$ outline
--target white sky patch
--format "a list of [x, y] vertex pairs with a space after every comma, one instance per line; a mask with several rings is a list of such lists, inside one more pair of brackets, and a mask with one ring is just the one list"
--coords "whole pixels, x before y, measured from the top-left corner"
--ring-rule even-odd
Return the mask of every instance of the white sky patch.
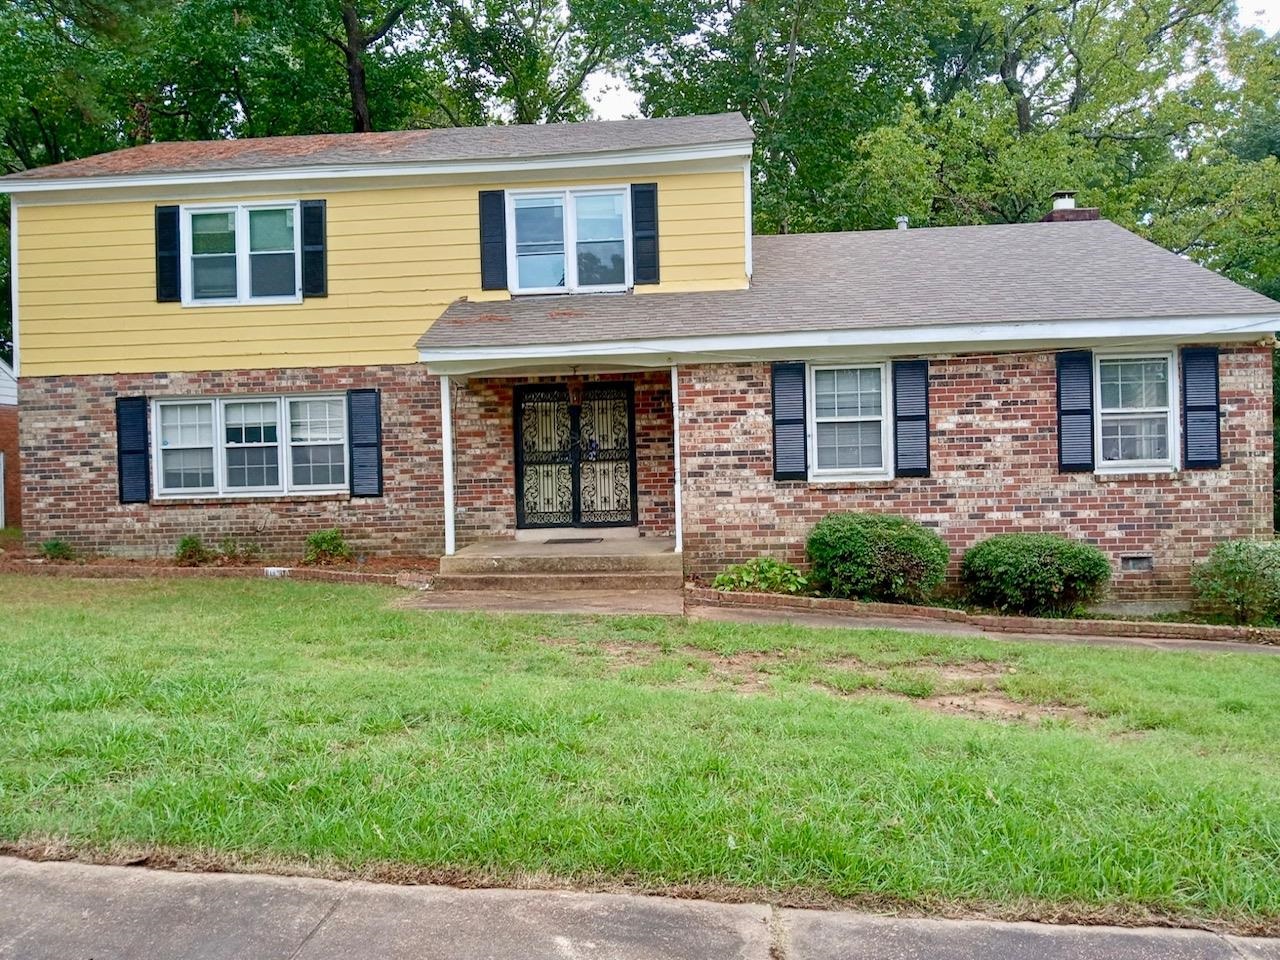
[[1269, 34], [1280, 30], [1280, 0], [1239, 0], [1239, 20], [1243, 25], [1260, 28]]

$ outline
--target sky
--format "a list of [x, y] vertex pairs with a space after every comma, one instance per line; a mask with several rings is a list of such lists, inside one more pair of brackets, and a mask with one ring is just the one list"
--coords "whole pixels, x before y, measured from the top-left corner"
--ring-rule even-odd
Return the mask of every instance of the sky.
[[[640, 116], [640, 100], [637, 94], [631, 90], [620, 80], [598, 72], [587, 78], [587, 101], [592, 105], [596, 118], [606, 120], [622, 119]], [[1280, 0], [1237, 0], [1241, 24], [1260, 28], [1269, 34], [1280, 31]]]

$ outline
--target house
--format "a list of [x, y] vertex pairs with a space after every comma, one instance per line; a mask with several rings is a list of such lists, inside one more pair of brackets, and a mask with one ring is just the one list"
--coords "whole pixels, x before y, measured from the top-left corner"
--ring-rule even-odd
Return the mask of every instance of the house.
[[12, 368], [0, 359], [0, 528], [19, 525], [21, 521], [19, 463], [17, 381]]
[[806, 531], [829, 510], [901, 512], [938, 528], [956, 552], [1001, 530], [1051, 530], [1094, 541], [1113, 558], [1119, 595], [1172, 595], [1186, 590], [1188, 567], [1220, 540], [1271, 532], [1271, 346], [1280, 306], [1057, 197], [1044, 223], [769, 237], [751, 235], [751, 129], [739, 114], [700, 117], [147, 145], [0, 178], [12, 198], [21, 426], [30, 541], [58, 537], [85, 551], [164, 555], [183, 534], [242, 537], [295, 556], [310, 530], [340, 526], [365, 552], [446, 555], [487, 538], [548, 540], [583, 534], [668, 539], [690, 576], [711, 577], [727, 563], [766, 553], [801, 560]]

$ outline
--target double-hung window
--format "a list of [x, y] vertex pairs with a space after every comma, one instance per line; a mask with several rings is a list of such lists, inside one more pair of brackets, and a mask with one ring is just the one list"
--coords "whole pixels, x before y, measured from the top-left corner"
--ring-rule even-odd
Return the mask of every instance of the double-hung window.
[[1099, 470], [1111, 469], [1174, 468], [1176, 445], [1176, 380], [1172, 353], [1148, 356], [1095, 356], [1095, 370], [1097, 422], [1095, 428], [1099, 444]]
[[346, 404], [343, 397], [310, 395], [232, 398], [155, 400], [154, 421], [157, 425], [158, 441], [155, 457], [155, 487], [161, 497], [342, 492], [348, 489]]
[[810, 470], [812, 478], [885, 478], [891, 475], [891, 441], [890, 426], [886, 411], [886, 367], [882, 364], [852, 366], [815, 366], [810, 368]]
[[246, 303], [295, 303], [301, 300], [301, 221], [297, 202], [269, 202], [226, 205], [206, 205], [183, 207], [181, 221], [181, 251], [187, 267], [183, 272], [182, 299], [185, 305], [222, 305]]
[[508, 234], [508, 275], [512, 280], [512, 293], [548, 293], [625, 291], [632, 283], [631, 239], [629, 191], [624, 187], [508, 192], [507, 222]]

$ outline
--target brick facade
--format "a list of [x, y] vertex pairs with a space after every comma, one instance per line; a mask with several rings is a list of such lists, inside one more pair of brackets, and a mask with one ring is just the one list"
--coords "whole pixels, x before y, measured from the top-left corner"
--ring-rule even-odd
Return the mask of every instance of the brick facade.
[[19, 526], [21, 522], [21, 491], [18, 425], [19, 414], [17, 406], [10, 404], [0, 404], [0, 453], [4, 454], [5, 463], [3, 484], [0, 490], [0, 500], [3, 500], [4, 526]]
[[[296, 560], [310, 531], [336, 527], [342, 529], [358, 552], [397, 555], [437, 555], [444, 549], [439, 380], [418, 364], [395, 366], [28, 378], [20, 380], [22, 474], [26, 495], [24, 537], [29, 547], [56, 536], [82, 552], [142, 557], [170, 556], [182, 535], [197, 534], [213, 545], [227, 535], [260, 545], [268, 557]], [[351, 499], [348, 495], [160, 500], [147, 504], [120, 504], [117, 487], [115, 397], [215, 396], [233, 394], [344, 391], [351, 388], [379, 388], [382, 392], [384, 497]]]
[[[850, 483], [773, 481], [770, 367], [766, 362], [682, 367], [680, 382], [684, 533], [687, 572], [705, 580], [730, 563], [765, 554], [801, 562], [806, 533], [827, 512], [853, 510], [904, 514], [935, 528], [951, 546], [956, 563], [965, 548], [993, 534], [1011, 531], [1056, 531], [1094, 542], [1112, 557], [1117, 597], [1185, 595], [1190, 564], [1204, 557], [1216, 542], [1233, 537], [1271, 535], [1272, 524], [1271, 348], [1224, 347], [1220, 358], [1223, 462], [1221, 469], [1111, 477], [1058, 471], [1054, 352], [1048, 351], [937, 357], [930, 361], [931, 477]], [[1121, 556], [1153, 555], [1152, 572], [1120, 572]]]

